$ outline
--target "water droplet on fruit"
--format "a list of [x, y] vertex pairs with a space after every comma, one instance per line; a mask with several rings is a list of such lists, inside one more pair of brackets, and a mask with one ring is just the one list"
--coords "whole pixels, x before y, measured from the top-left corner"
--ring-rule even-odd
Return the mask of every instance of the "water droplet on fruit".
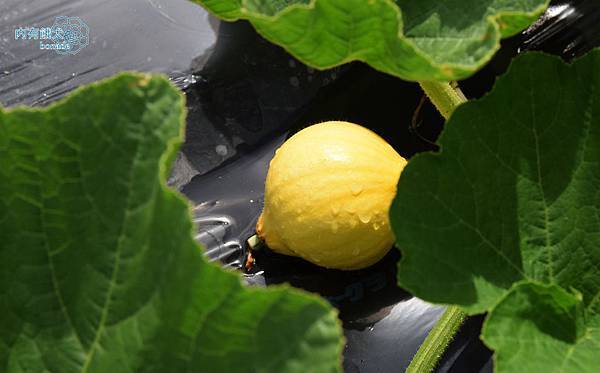
[[379, 230], [381, 228], [381, 224], [377, 222], [374, 222], [373, 225], [374, 230]]
[[353, 195], [353, 196], [357, 196], [361, 193], [363, 189], [361, 185], [354, 185], [351, 187], [351, 191]]
[[356, 208], [352, 205], [349, 205], [345, 206], [345, 209], [348, 213], [353, 214], [356, 212]]
[[332, 214], [335, 216], [339, 215], [340, 210], [340, 206], [336, 204], [333, 204], [331, 207]]
[[357, 248], [353, 250], [352, 253], [354, 255], [358, 255], [360, 252], [361, 251]]
[[368, 212], [366, 213], [360, 213], [360, 211], [358, 215], [361, 222], [366, 224], [370, 222], [371, 220], [371, 216]]

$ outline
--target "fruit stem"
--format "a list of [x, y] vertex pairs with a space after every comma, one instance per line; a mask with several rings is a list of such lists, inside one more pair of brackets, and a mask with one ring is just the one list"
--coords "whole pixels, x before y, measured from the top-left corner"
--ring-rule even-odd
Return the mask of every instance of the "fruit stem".
[[465, 96], [456, 83], [436, 81], [420, 81], [419, 84], [430, 100], [445, 119], [448, 119], [456, 107], [467, 101]]
[[[420, 373], [433, 371], [449, 345], [460, 328], [466, 318], [466, 315], [459, 306], [448, 306], [443, 314], [432, 329], [413, 358], [406, 372], [411, 373]], [[419, 83], [423, 90], [443, 117], [447, 120], [455, 109], [461, 104], [468, 101], [456, 82], [420, 81]]]
[[252, 250], [259, 250], [263, 244], [262, 240], [261, 240], [257, 234], [256, 234], [247, 239], [247, 241], [248, 247]]
[[415, 355], [405, 373], [419, 373], [432, 372], [443, 355], [446, 349], [460, 328], [466, 318], [466, 314], [457, 306], [448, 306], [443, 314], [432, 329]]

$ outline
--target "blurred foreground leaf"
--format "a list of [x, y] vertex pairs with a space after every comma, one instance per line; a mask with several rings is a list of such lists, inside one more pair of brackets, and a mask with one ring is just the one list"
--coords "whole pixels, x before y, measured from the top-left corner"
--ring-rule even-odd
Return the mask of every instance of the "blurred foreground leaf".
[[164, 185], [168, 168], [182, 139], [185, 110], [182, 95], [163, 78], [125, 74], [78, 91], [55, 105], [39, 110], [21, 108], [0, 113], [0, 370], [7, 372], [219, 372], [246, 371], [279, 372], [340, 371], [341, 334], [335, 312], [318, 297], [284, 287], [262, 290], [242, 287], [238, 276], [207, 263], [192, 236], [190, 213], [185, 200]]

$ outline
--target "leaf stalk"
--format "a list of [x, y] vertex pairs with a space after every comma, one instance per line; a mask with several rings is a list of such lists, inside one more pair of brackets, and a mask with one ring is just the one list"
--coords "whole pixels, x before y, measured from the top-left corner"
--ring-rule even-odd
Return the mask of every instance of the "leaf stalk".
[[448, 306], [441, 317], [432, 329], [415, 355], [406, 371], [408, 373], [419, 373], [432, 372], [435, 368], [450, 343], [460, 328], [466, 318], [466, 314], [458, 306]]
[[456, 107], [467, 101], [467, 99], [458, 86], [448, 82], [432, 81], [420, 81], [419, 84], [430, 100], [445, 119], [448, 119]]

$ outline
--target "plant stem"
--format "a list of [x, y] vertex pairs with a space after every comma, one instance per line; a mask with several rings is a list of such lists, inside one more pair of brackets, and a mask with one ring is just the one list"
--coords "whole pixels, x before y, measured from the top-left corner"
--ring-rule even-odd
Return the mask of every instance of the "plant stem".
[[437, 365], [444, 352], [465, 320], [466, 315], [458, 306], [448, 306], [443, 314], [436, 324], [432, 329], [415, 355], [406, 371], [408, 373], [419, 373], [432, 372]]
[[261, 239], [259, 238], [257, 234], [254, 234], [254, 235], [247, 239], [247, 241], [246, 241], [248, 245], [251, 250], [259, 250], [261, 247], [263, 243]]
[[458, 105], [467, 101], [466, 98], [458, 86], [454, 87], [449, 82], [431, 81], [420, 81], [419, 83], [423, 90], [444, 118], [448, 119], [451, 114]]
[[[460, 328], [466, 318], [466, 314], [457, 306], [448, 306], [443, 314], [432, 329], [415, 355], [406, 371], [408, 373], [421, 373], [430, 372], [434, 370], [446, 349]], [[421, 81], [420, 84], [426, 94], [444, 118], [448, 119], [457, 106], [468, 101], [458, 86], [447, 82], [429, 81]]]

